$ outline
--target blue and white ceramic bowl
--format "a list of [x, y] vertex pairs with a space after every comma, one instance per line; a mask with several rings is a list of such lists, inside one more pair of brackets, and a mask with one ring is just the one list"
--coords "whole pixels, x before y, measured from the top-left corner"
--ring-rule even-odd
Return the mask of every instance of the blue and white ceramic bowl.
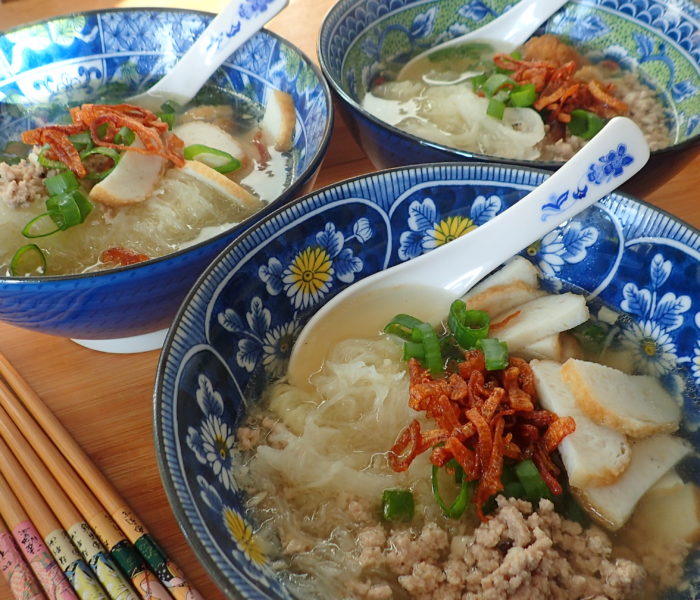
[[[357, 140], [377, 169], [435, 161], [494, 160], [486, 155], [458, 150], [424, 140], [387, 124], [361, 108], [361, 101], [374, 79], [394, 61], [400, 64], [433, 45], [484, 25], [515, 3], [511, 0], [394, 0], [383, 2], [372, 0], [340, 0], [327, 14], [321, 27], [318, 52], [321, 67]], [[700, 141], [700, 7], [691, 0], [570, 0], [539, 31], [561, 35], [592, 60], [613, 59], [626, 69], [638, 70], [643, 80], [659, 91], [666, 109], [666, 119], [673, 142], [668, 148], [654, 152], [644, 174], [654, 173], [648, 180], [657, 183], [673, 174], [683, 164], [678, 152], [686, 150], [682, 158], [688, 160], [692, 152], [686, 149]], [[495, 158], [500, 162], [552, 169], [562, 164], [557, 162], [507, 160]], [[665, 164], [665, 169], [653, 169], [659, 163]]]
[[[295, 196], [310, 189], [329, 142], [332, 125], [332, 106], [328, 87], [316, 66], [297, 48], [274, 33], [262, 30], [245, 43], [214, 75], [211, 82], [225, 90], [232, 90], [262, 104], [273, 87], [293, 95], [297, 112], [293, 157], [294, 171], [286, 191], [263, 210], [231, 230], [179, 252], [138, 264], [93, 274], [32, 278], [0, 277], [0, 319], [22, 327], [66, 337], [92, 340], [134, 337], [167, 327], [189, 288], [205, 267], [235, 236], [266, 213], [278, 208]], [[94, 100], [107, 90], [121, 89], [125, 97], [148, 88], [170, 68], [202, 32], [214, 15], [187, 10], [142, 8], [73, 14], [12, 30], [0, 35], [0, 148], [9, 140], [18, 139], [20, 132], [38, 125], [26, 115], [26, 109], [38, 108], [48, 123], [66, 111], [67, 104]]]
[[[480, 225], [507, 209], [548, 176], [546, 171], [495, 164], [445, 163], [388, 170], [333, 185], [301, 198], [257, 224], [228, 247], [197, 282], [176, 317], [161, 354], [154, 396], [155, 435], [162, 479], [176, 517], [202, 563], [229, 598], [291, 598], [270, 566], [274, 557], [263, 556], [255, 539], [257, 524], [248, 521], [231, 451], [237, 427], [245, 422], [247, 408], [259, 401], [264, 385], [283, 375], [294, 338], [313, 312], [348, 285], [379, 270], [413, 258], [448, 241], [453, 234]], [[672, 370], [679, 363], [684, 373], [686, 434], [699, 448], [700, 405], [696, 399], [700, 381], [700, 235], [697, 230], [627, 195], [614, 193], [521, 252], [541, 269], [549, 286], [556, 291], [574, 287], [584, 290], [593, 304], [602, 302], [628, 316], [623, 337], [641, 371], [659, 376], [665, 384], [677, 388], [682, 383]], [[700, 573], [692, 572], [691, 579], [700, 585]], [[216, 452], [202, 451], [210, 443]]]

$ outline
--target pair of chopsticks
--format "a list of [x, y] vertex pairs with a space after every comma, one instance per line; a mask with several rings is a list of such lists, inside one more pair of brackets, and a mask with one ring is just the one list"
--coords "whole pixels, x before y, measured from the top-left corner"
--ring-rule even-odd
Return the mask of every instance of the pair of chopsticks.
[[[201, 595], [187, 583], [182, 573], [157, 544], [143, 524], [121, 498], [118, 493], [43, 402], [5, 357], [0, 353], [0, 515], [7, 525], [43, 591], [37, 597], [64, 600], [202, 600]], [[30, 595], [21, 595], [13, 588], [17, 600], [36, 597]]]

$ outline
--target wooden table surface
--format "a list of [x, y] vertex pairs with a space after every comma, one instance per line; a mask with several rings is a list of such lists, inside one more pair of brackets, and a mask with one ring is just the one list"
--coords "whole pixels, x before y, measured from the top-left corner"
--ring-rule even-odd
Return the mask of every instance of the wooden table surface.
[[[0, 349], [29, 381], [141, 518], [171, 557], [184, 568], [186, 574], [207, 600], [216, 600], [224, 597], [194, 556], [176, 522], [161, 484], [154, 449], [152, 426], [152, 392], [158, 355], [157, 351], [133, 355], [110, 355], [85, 349], [68, 340], [20, 329], [0, 323]], [[71, 0], [65, 3], [54, 0], [5, 0], [0, 6], [0, 30], [66, 12], [120, 6], [173, 6], [215, 11], [224, 4], [223, 0], [125, 0]], [[635, 190], [636, 195], [700, 228], [700, 155], [696, 155], [668, 183], [652, 192]], [[267, 26], [294, 43], [315, 60], [317, 35], [322, 18], [335, 0], [290, 0], [290, 5]], [[318, 187], [375, 169], [352, 139], [342, 120], [338, 115], [330, 147], [317, 181]], [[0, 600], [12, 600], [8, 586], [0, 579]]]

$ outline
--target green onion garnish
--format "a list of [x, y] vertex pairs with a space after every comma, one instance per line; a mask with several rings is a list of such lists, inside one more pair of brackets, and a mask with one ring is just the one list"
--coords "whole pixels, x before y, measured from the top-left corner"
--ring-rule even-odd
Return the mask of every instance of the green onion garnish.
[[448, 464], [450, 467], [455, 469], [454, 481], [459, 487], [458, 494], [453, 502], [449, 506], [440, 493], [439, 476], [440, 468], [432, 464], [431, 482], [432, 486], [432, 491], [436, 501], [443, 511], [446, 516], [453, 519], [459, 519], [465, 511], [471, 499], [473, 485], [467, 481], [460, 466], [452, 459]]
[[176, 113], [182, 106], [176, 102], [172, 100], [168, 100], [161, 104], [161, 111], [165, 113]]
[[490, 75], [483, 84], [482, 88], [484, 92], [488, 97], [492, 96], [504, 86], [513, 87], [517, 84], [506, 75], [501, 73], [495, 73]]
[[486, 112], [490, 116], [500, 120], [502, 119], [506, 106], [505, 102], [492, 97], [489, 101]]
[[[43, 252], [36, 244], [30, 243], [19, 248], [12, 257], [9, 267], [10, 275], [15, 276], [24, 275], [38, 270], [38, 274], [42, 275], [46, 274], [47, 267], [46, 258]], [[38, 265], [33, 268], [29, 268], [31, 262], [33, 256]], [[23, 267], [24, 262], [27, 266]]]
[[44, 185], [50, 196], [59, 194], [63, 194], [78, 188], [79, 184], [75, 174], [71, 171], [65, 171], [55, 175], [44, 179]]
[[450, 307], [448, 319], [448, 325], [462, 348], [467, 349], [475, 348], [477, 340], [484, 338], [488, 335], [490, 320], [489, 316], [485, 311], [475, 310], [467, 310], [464, 302], [460, 300], [455, 300]]
[[93, 141], [89, 132], [85, 131], [79, 133], [68, 136], [70, 140], [79, 152], [80, 151], [93, 147]]
[[190, 160], [197, 160], [211, 167], [221, 173], [226, 174], [234, 171], [240, 168], [241, 164], [239, 160], [228, 153], [202, 144], [193, 144], [184, 148], [183, 153], [185, 159]]
[[603, 118], [592, 112], [582, 109], [576, 109], [571, 112], [571, 120], [568, 124], [568, 128], [571, 133], [584, 139], [589, 140], [597, 134], [604, 126], [606, 122]]
[[554, 499], [552, 494], [542, 477], [534, 463], [531, 459], [526, 459], [516, 464], [514, 469], [519, 481], [524, 489], [526, 498], [529, 501], [536, 504], [542, 498]]
[[56, 223], [60, 230], [64, 230], [81, 223], [81, 215], [80, 210], [77, 204], [68, 194], [52, 196], [46, 202], [48, 213], [54, 222]]
[[405, 340], [409, 340], [413, 338], [411, 336], [412, 331], [422, 322], [420, 320], [410, 315], [404, 314], [397, 314], [384, 328], [384, 332], [390, 334], [398, 336]]
[[130, 129], [124, 125], [117, 133], [114, 138], [114, 143], [119, 145], [130, 146], [135, 140], [136, 136], [134, 132]]
[[58, 169], [63, 170], [67, 168], [66, 164], [61, 161], [53, 160], [48, 158], [46, 155], [50, 148], [48, 145], [42, 148], [38, 156], [38, 162], [43, 166], [49, 169]]
[[85, 160], [88, 156], [100, 154], [112, 159], [113, 163], [112, 166], [102, 171], [90, 171], [86, 174], [85, 179], [92, 180], [102, 180], [111, 172], [118, 163], [120, 159], [120, 155], [118, 151], [113, 148], [100, 146], [98, 146], [84, 151], [80, 153], [81, 160]]
[[425, 356], [425, 352], [424, 345], [420, 342], [406, 341], [404, 344], [403, 360], [407, 361], [412, 358], [415, 358], [424, 363]]
[[76, 189], [64, 194], [51, 196], [46, 202], [46, 206], [49, 214], [54, 221], [59, 227], [60, 230], [64, 230], [83, 222], [92, 209], [92, 205], [81, 190]]
[[409, 490], [388, 489], [383, 492], [382, 499], [382, 516], [385, 520], [394, 521], [410, 522], [413, 518], [414, 514], [414, 500], [413, 495]]
[[476, 343], [476, 347], [482, 351], [484, 355], [486, 369], [490, 371], [505, 369], [508, 364], [508, 353], [507, 344], [494, 338], [481, 338]]
[[424, 364], [430, 370], [433, 375], [441, 373], [443, 369], [443, 364], [442, 355], [440, 347], [440, 342], [436, 332], [429, 323], [422, 323], [414, 330], [414, 334], [417, 332], [423, 345], [424, 353]]
[[24, 227], [21, 232], [24, 237], [31, 239], [45, 237], [53, 234], [60, 230], [60, 226], [54, 229], [45, 230], [41, 231], [41, 226], [38, 232], [33, 231], [37, 224], [43, 222], [41, 221], [51, 222], [52, 225], [56, 225], [51, 216], [47, 211], [38, 215], [31, 219]]
[[155, 115], [162, 121], [168, 124], [169, 129], [173, 128], [175, 120], [175, 114], [171, 112], [160, 112]]
[[529, 84], [524, 84], [513, 90], [510, 96], [510, 104], [515, 107], [529, 107], [536, 101], [536, 93], [534, 84], [528, 83]]

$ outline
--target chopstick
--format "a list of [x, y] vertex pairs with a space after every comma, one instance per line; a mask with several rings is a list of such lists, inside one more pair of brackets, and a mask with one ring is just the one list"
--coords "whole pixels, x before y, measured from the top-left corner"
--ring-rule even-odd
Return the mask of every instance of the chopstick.
[[172, 600], [171, 596], [153, 573], [146, 565], [141, 556], [106, 512], [82, 479], [78, 476], [64, 457], [4, 382], [0, 380], [0, 404], [18, 428], [23, 432], [24, 436], [31, 444], [37, 454], [64, 490], [69, 493], [73, 503], [100, 540], [114, 561], [130, 580], [133, 587], [144, 600]]
[[200, 593], [186, 580], [182, 571], [159, 546], [146, 527], [121, 497], [111, 483], [101, 472], [70, 434], [4, 355], [0, 352], [0, 374], [13, 390], [16, 397], [48, 436], [84, 482], [89, 485], [93, 493], [128, 539], [138, 550], [148, 565], [177, 600], [204, 600]]
[[7, 525], [16, 543], [43, 590], [49, 599], [72, 600], [78, 600], [65, 575], [53, 557], [25, 511], [4, 477], [0, 474], [0, 515]]
[[104, 600], [108, 597], [90, 567], [76, 549], [67, 533], [61, 526], [53, 513], [2, 438], [0, 436], [0, 470], [15, 495], [20, 502], [73, 588], [81, 600]]
[[37, 455], [4, 409], [0, 407], [0, 434], [26, 472], [36, 483], [37, 487], [87, 563], [92, 567], [97, 579], [107, 592], [107, 596], [113, 600], [136, 600], [137, 596], [131, 585], [127, 580], [73, 504], [67, 494]]
[[16, 600], [47, 600], [43, 593], [31, 569], [24, 559], [7, 527], [1, 518], [0, 521], [0, 569], [8, 583]]

